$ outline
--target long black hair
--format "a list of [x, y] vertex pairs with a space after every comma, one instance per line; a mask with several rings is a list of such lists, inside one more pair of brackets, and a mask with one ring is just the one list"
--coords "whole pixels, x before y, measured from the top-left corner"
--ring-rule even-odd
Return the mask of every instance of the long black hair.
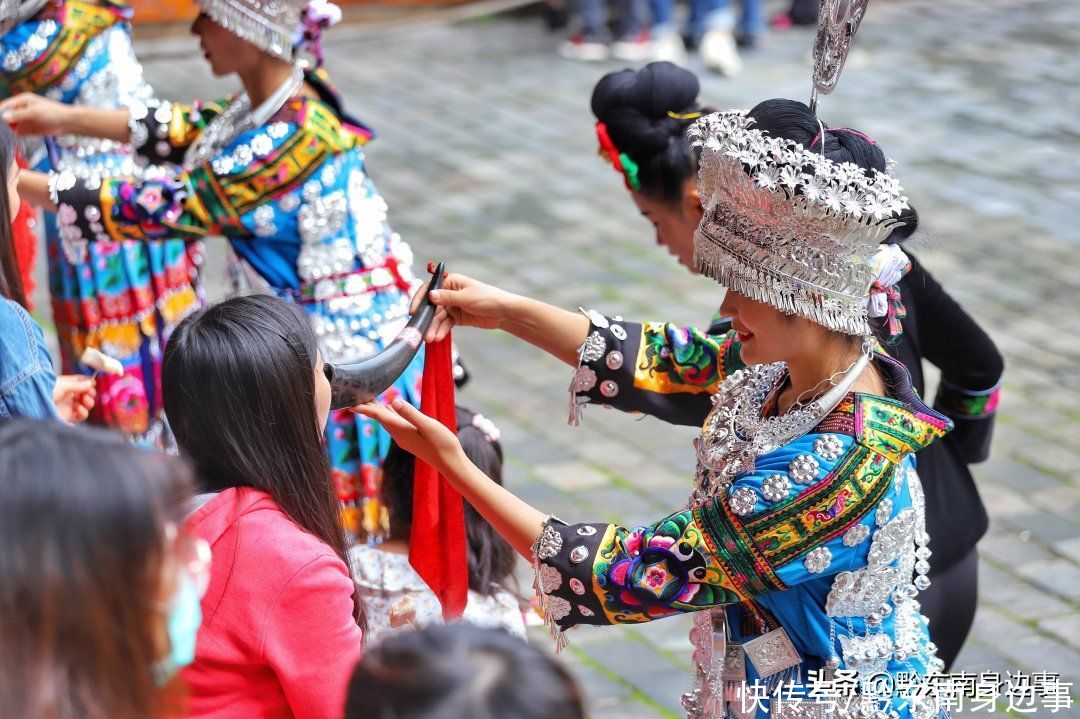
[[609, 136], [619, 152], [627, 154], [637, 165], [641, 192], [654, 199], [676, 202], [682, 198], [686, 181], [696, 176], [699, 154], [691, 147], [685, 131], [701, 112], [708, 112], [698, 102], [699, 80], [693, 73], [669, 62], [653, 62], [638, 70], [625, 70], [605, 75], [595, 86], [591, 100], [591, 108], [598, 121], [605, 124]]
[[[308, 316], [298, 305], [269, 295], [253, 295], [227, 299], [202, 309], [180, 323], [165, 348], [162, 370], [164, 409], [178, 443], [195, 465], [200, 486], [205, 492], [248, 486], [267, 493], [296, 524], [328, 544], [348, 567], [345, 538], [337, 496], [317, 414], [313, 371], [317, 365], [317, 344]], [[354, 593], [354, 616], [362, 627], [365, 613], [358, 591]]]
[[16, 153], [16, 139], [15, 134], [7, 123], [0, 121], [0, 295], [25, 307], [27, 303], [15, 249], [13, 226], [14, 216], [11, 209], [7, 192], [8, 182], [11, 178], [9, 172], [15, 161]]
[[[484, 596], [492, 596], [513, 574], [517, 555], [508, 542], [466, 501], [465, 512], [469, 588]], [[392, 442], [384, 464], [384, 476], [381, 492], [389, 517], [390, 539], [409, 541], [413, 503], [413, 478], [415, 458]], [[477, 413], [459, 406], [455, 410], [459, 440], [466, 455], [481, 471], [499, 485], [503, 484], [502, 472], [503, 456], [502, 448], [497, 439], [489, 438], [482, 429], [472, 423]]]
[[184, 460], [133, 447], [115, 433], [49, 421], [18, 420], [0, 423], [0, 703], [6, 716], [66, 719], [154, 718], [172, 712], [155, 682], [154, 667], [160, 656], [161, 605], [168, 547], [167, 524], [178, 525], [182, 520], [184, 502], [193, 492], [191, 471]]
[[[862, 133], [852, 131], [847, 128], [831, 129], [823, 123], [819, 124], [819, 118], [805, 103], [786, 99], [772, 99], [759, 103], [747, 113], [755, 121], [752, 127], [772, 136], [794, 141], [815, 152], [823, 152], [826, 158], [837, 163], [850, 162], [864, 169], [886, 171], [886, 158], [881, 147]], [[910, 208], [903, 211], [898, 218], [903, 224], [894, 230], [888, 241], [892, 243], [899, 243], [911, 236], [918, 228], [918, 214]], [[818, 137], [823, 127], [825, 136]]]
[[585, 719], [581, 692], [566, 669], [554, 659], [535, 647], [501, 630], [480, 628], [464, 624], [451, 624], [392, 635], [364, 654], [350, 681], [344, 719]]

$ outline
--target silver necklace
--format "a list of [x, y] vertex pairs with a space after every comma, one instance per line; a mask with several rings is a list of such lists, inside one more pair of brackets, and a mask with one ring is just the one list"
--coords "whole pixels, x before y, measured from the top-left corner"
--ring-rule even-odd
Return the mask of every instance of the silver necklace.
[[234, 98], [220, 115], [211, 120], [185, 153], [183, 166], [188, 169], [196, 167], [208, 161], [237, 137], [243, 133], [263, 125], [298, 91], [304, 80], [303, 66], [295, 65], [291, 74], [265, 101], [252, 111], [249, 95], [246, 91]]
[[[781, 387], [788, 373], [786, 364], [782, 362], [748, 367], [732, 374], [721, 385], [713, 399], [714, 406], [704, 424], [695, 446], [699, 465], [691, 501], [697, 503], [709, 501], [721, 495], [738, 475], [753, 470], [757, 457], [772, 451], [807, 433], [837, 406], [855, 383], [872, 357], [871, 345], [865, 342], [858, 358], [844, 370], [833, 375], [801, 395], [788, 411], [775, 417], [764, 418], [760, 415], [766, 403]], [[824, 383], [831, 385], [829, 390], [804, 405], [801, 400], [808, 392], [814, 392]]]

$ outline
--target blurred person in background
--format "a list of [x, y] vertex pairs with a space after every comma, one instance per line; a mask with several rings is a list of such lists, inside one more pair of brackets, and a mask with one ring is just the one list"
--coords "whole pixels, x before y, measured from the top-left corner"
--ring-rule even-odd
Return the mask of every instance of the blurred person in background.
[[[63, 230], [74, 211], [69, 205], [60, 218], [49, 212], [44, 216], [48, 269], [48, 283], [63, 372], [92, 375], [98, 394], [90, 421], [124, 431], [132, 440], [166, 448], [173, 446], [163, 419], [160, 392], [160, 361], [162, 348], [173, 326], [201, 303], [198, 267], [202, 258], [201, 244], [185, 242], [180, 233], [159, 232], [142, 242], [115, 236], [116, 242], [90, 244], [65, 242]], [[0, 58], [4, 71], [0, 89], [4, 120], [16, 124], [19, 113], [10, 114], [12, 96], [44, 96], [77, 114], [79, 108], [123, 108], [143, 105], [153, 96], [132, 48], [129, 4], [114, 0], [15, 0], [0, 3]], [[88, 133], [53, 130], [51, 138], [30, 142], [29, 165], [38, 170], [65, 170], [92, 184], [106, 177], [138, 174], [128, 138], [97, 139]], [[98, 373], [83, 362], [85, 348], [91, 347], [120, 362], [121, 373]], [[82, 219], [96, 233], [105, 233], [109, 212], [79, 207]]]
[[[324, 0], [198, 0], [199, 13], [191, 28], [214, 76], [236, 76], [243, 90], [220, 101], [183, 104], [152, 100], [116, 110], [73, 108], [33, 95], [21, 95], [0, 104], [19, 124], [19, 133], [31, 135], [81, 134], [129, 142], [150, 162], [181, 166], [179, 170], [164, 168], [141, 177], [123, 175], [92, 182], [64, 168], [50, 176], [25, 171], [19, 190], [39, 206], [67, 208], [59, 216], [66, 247], [88, 251], [126, 240], [145, 242], [168, 236], [192, 240], [221, 236], [229, 240], [251, 285], [297, 302], [310, 314], [323, 356], [331, 363], [373, 354], [391, 342], [405, 324], [413, 278], [411, 249], [387, 222], [387, 206], [368, 174], [363, 149], [374, 135], [347, 112], [322, 65], [321, 34], [341, 17], [338, 7]], [[354, 538], [378, 537], [382, 529], [376, 490], [390, 437], [370, 420], [337, 410], [329, 418], [325, 437], [347, 526]], [[385, 396], [418, 403], [422, 354]]]
[[[392, 444], [386, 460], [382, 496], [389, 515], [389, 536], [377, 546], [358, 544], [349, 551], [357, 576], [357, 582], [368, 611], [366, 640], [372, 646], [393, 630], [443, 622], [439, 599], [409, 563], [409, 540], [412, 529], [414, 473], [414, 456]], [[466, 501], [465, 520], [469, 588], [468, 601], [461, 620], [473, 625], [499, 628], [525, 639], [525, 623], [519, 600], [510, 589], [517, 557], [511, 546]], [[498, 430], [492, 421], [463, 407], [456, 407], [456, 423], [462, 447], [473, 463], [495, 482], [502, 485], [503, 453]]]
[[651, 32], [652, 50], [649, 60], [669, 61], [678, 65], [686, 65], [686, 48], [696, 49], [707, 68], [723, 76], [733, 77], [741, 74], [742, 62], [738, 48], [753, 49], [765, 30], [764, 0], [738, 0], [738, 16], [734, 0], [690, 0], [687, 25], [681, 37], [674, 22], [675, 0], [652, 0], [653, 23]]
[[650, 15], [649, 0], [614, 0], [616, 15], [613, 39], [609, 30], [608, 0], [573, 0], [578, 28], [574, 35], [559, 45], [558, 52], [565, 59], [590, 62], [604, 61], [610, 57], [627, 62], [639, 62], [649, 59], [653, 50], [649, 34]]
[[265, 293], [222, 300], [188, 317], [177, 328], [166, 347], [162, 370], [165, 409], [180, 449], [195, 465], [198, 494], [190, 504], [185, 527], [211, 545], [215, 559], [201, 610], [205, 618], [193, 662], [182, 674], [190, 693], [188, 717], [203, 719], [246, 719], [265, 716], [316, 719], [340, 716], [348, 676], [361, 653], [365, 610], [348, 565], [345, 536], [322, 436], [330, 411], [331, 389], [309, 316], [298, 304]]
[[523, 640], [498, 630], [456, 624], [424, 628], [417, 631], [392, 636], [368, 652], [357, 666], [350, 681], [344, 719], [584, 719], [583, 698], [572, 677], [557, 661]]
[[[956, 429], [917, 453], [918, 470], [926, 495], [927, 529], [932, 540], [931, 585], [919, 595], [924, 614], [930, 619], [931, 635], [947, 668], [953, 664], [973, 623], [977, 600], [978, 542], [988, 529], [988, 518], [968, 465], [988, 459], [1004, 367], [1002, 355], [986, 332], [945, 290], [912, 253], [906, 242], [918, 229], [918, 216], [913, 209], [904, 212], [903, 224], [887, 237], [887, 243], [902, 243], [912, 263], [895, 285], [902, 312], [874, 323], [873, 330], [886, 350], [907, 367], [919, 396], [925, 395], [924, 359], [942, 371], [933, 407], [954, 421]], [[620, 173], [638, 210], [655, 228], [657, 241], [691, 272], [697, 272], [693, 258], [694, 234], [704, 213], [696, 184], [699, 154], [691, 145], [685, 131], [694, 119], [711, 111], [698, 100], [699, 82], [692, 72], [666, 63], [653, 63], [638, 71], [628, 70], [607, 75], [596, 85], [591, 101], [603, 153]], [[700, 425], [712, 405], [707, 394], [653, 395], [648, 413], [675, 424]], [[824, 154], [838, 162], [853, 161], [876, 145], [872, 140], [844, 128], [825, 129]], [[820, 152], [820, 130], [803, 123], [799, 128], [797, 113], [783, 113], [772, 119]], [[723, 335], [729, 325], [715, 316], [707, 335]], [[604, 400], [613, 407], [627, 409], [621, 396]]]
[[181, 528], [183, 505], [193, 492], [190, 468], [181, 460], [130, 446], [114, 433], [49, 422], [16, 420], [0, 423], [0, 643], [0, 712], [14, 719], [157, 719], [183, 710], [182, 688], [173, 681], [177, 671], [192, 660], [200, 619], [199, 592], [204, 590], [209, 548]]
[[17, 188], [21, 170], [16, 162], [15, 135], [6, 123], [0, 122], [0, 181], [4, 189], [0, 194], [0, 419], [17, 416], [39, 419], [57, 416], [69, 422], [78, 422], [86, 419], [95, 403], [96, 391], [93, 379], [82, 375], [56, 376], [41, 327], [29, 314], [13, 237], [12, 218], [19, 212], [20, 200]]

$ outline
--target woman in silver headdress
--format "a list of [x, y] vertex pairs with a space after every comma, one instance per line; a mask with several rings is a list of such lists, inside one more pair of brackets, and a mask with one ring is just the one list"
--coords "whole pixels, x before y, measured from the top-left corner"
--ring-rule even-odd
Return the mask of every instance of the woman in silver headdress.
[[[201, 259], [201, 246], [162, 232], [147, 242], [122, 242], [90, 246], [78, 253], [65, 253], [55, 216], [48, 215], [45, 224], [50, 292], [64, 370], [89, 374], [97, 368], [82, 363], [83, 351], [92, 347], [119, 361], [123, 372], [96, 374], [98, 403], [90, 420], [121, 430], [135, 441], [171, 446], [160, 400], [161, 347], [176, 324], [200, 305], [197, 266]], [[131, 46], [130, 10], [122, 0], [6, 0], [0, 4], [0, 97], [6, 122], [19, 122], [21, 101], [12, 98], [20, 93], [39, 94], [70, 106], [116, 108], [146, 102], [152, 94]], [[137, 173], [127, 141], [101, 140], [58, 131], [52, 140], [36, 143], [30, 156], [31, 166], [41, 170], [66, 170], [85, 180]], [[99, 224], [98, 208], [87, 209], [86, 221]]]
[[[301, 303], [312, 315], [322, 354], [330, 364], [374, 354], [390, 343], [405, 324], [413, 279], [411, 250], [387, 224], [387, 208], [367, 174], [362, 149], [373, 134], [348, 115], [321, 66], [321, 32], [341, 17], [337, 7], [323, 0], [197, 0], [201, 11], [192, 28], [215, 75], [237, 74], [244, 90], [222, 101], [185, 105], [153, 101], [114, 111], [65, 111], [37, 97], [20, 109], [20, 131], [60, 133], [74, 131], [128, 141], [154, 163], [178, 163], [180, 171], [166, 171], [144, 180], [124, 176], [89, 182], [67, 171], [24, 178], [23, 191], [58, 210], [65, 249], [81, 253], [103, 241], [130, 239], [142, 241], [164, 235], [192, 238], [225, 235], [252, 275], [276, 293]], [[377, 530], [378, 516], [361, 517], [365, 497], [374, 497], [380, 463], [390, 440], [372, 421], [342, 411], [332, 413], [327, 429], [328, 446], [350, 529]], [[388, 397], [419, 401], [420, 363], [417, 359], [388, 391]]]
[[[697, 681], [684, 700], [689, 717], [742, 716], [935, 717], [942, 707], [918, 685], [941, 668], [915, 596], [930, 585], [923, 497], [912, 454], [948, 431], [952, 422], [920, 401], [903, 366], [881, 351], [870, 335], [867, 307], [886, 291], [888, 268], [903, 262], [902, 251], [877, 246], [894, 228], [908, 201], [879, 152], [863, 164], [832, 162], [821, 153], [757, 125], [779, 107], [811, 112], [803, 103], [773, 99], [751, 110], [712, 114], [696, 121], [690, 133], [702, 157], [698, 188], [705, 212], [694, 238], [696, 266], [729, 290], [721, 307], [735, 328], [723, 337], [687, 333], [669, 325], [633, 323], [591, 311], [577, 315], [452, 274], [432, 300], [443, 308], [431, 331], [436, 337], [455, 324], [504, 329], [577, 367], [571, 387], [572, 419], [586, 403], [705, 391], [713, 403], [696, 445], [698, 465], [689, 508], [634, 528], [601, 522], [565, 524], [492, 485], [467, 462], [452, 436], [406, 405], [367, 405], [361, 410], [383, 422], [399, 444], [435, 466], [535, 566], [541, 606], [560, 643], [563, 630], [574, 625], [637, 623], [694, 611]], [[832, 696], [809, 696], [813, 682], [832, 682]], [[782, 683], [790, 686], [779, 699], [772, 692]]]
[[[919, 597], [946, 669], [953, 664], [970, 629], [976, 608], [978, 556], [975, 545], [987, 530], [987, 516], [968, 465], [987, 459], [1003, 367], [1003, 358], [988, 335], [910, 252], [907, 240], [918, 231], [918, 214], [910, 207], [902, 212], [903, 221], [884, 241], [903, 245], [912, 265], [908, 271], [902, 263], [893, 269], [903, 274], [893, 285], [897, 293], [869, 308], [874, 332], [890, 355], [901, 361], [912, 375], [912, 384], [920, 396], [926, 396], [923, 359], [942, 371], [933, 407], [955, 421], [957, 429], [918, 453], [919, 474], [927, 494], [927, 528], [935, 547], [931, 571], [932, 586]], [[698, 101], [699, 81], [692, 72], [668, 63], [652, 63], [639, 70], [625, 70], [605, 75], [597, 84], [591, 99], [602, 154], [619, 172], [636, 207], [656, 229], [656, 240], [693, 273], [693, 236], [703, 212], [696, 182], [698, 156], [685, 134], [692, 121], [709, 112]], [[881, 152], [874, 140], [852, 129], [821, 127], [808, 109], [776, 102], [769, 112], [757, 113], [758, 126], [821, 151], [835, 161], [857, 161]], [[709, 393], [688, 386], [683, 394], [648, 394], [646, 407], [641, 405], [643, 398], [623, 395], [605, 398], [605, 404], [618, 409], [637, 409], [672, 423], [700, 426], [711, 406]], [[730, 329], [730, 321], [716, 317], [706, 333], [720, 337]], [[640, 366], [633, 380], [638, 387], [648, 387], [651, 368]], [[709, 374], [686, 365], [678, 376], [704, 378]], [[700, 361], [701, 356], [673, 354], [672, 364]], [[610, 370], [600, 366], [598, 381], [609, 379]]]

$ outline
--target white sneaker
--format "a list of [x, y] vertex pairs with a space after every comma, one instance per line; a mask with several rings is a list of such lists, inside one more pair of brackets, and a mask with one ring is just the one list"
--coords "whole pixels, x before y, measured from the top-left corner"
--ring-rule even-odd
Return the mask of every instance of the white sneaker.
[[702, 60], [708, 68], [722, 75], [729, 77], [734, 77], [741, 73], [742, 65], [733, 36], [729, 32], [718, 30], [712, 30], [705, 33], [701, 41], [699, 52]]
[[685, 47], [681, 37], [677, 34], [672, 33], [660, 36], [653, 41], [651, 57], [652, 61], [667, 61], [683, 67], [687, 66], [687, 55]]
[[611, 43], [611, 53], [614, 58], [626, 62], [635, 63], [647, 61], [652, 58], [653, 46], [647, 33], [643, 32], [635, 37], [621, 40]]
[[565, 59], [587, 62], [599, 62], [608, 59], [610, 51], [607, 45], [601, 42], [586, 40], [580, 35], [564, 41], [557, 48], [558, 54]]

